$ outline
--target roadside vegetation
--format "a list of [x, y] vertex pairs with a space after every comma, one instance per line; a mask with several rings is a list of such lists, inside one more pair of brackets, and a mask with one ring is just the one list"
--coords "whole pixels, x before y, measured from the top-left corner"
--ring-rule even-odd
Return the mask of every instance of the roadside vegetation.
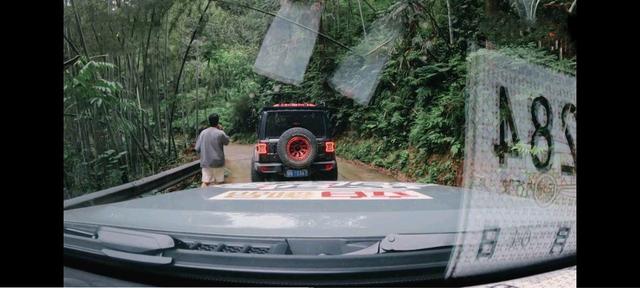
[[[359, 105], [330, 88], [327, 81], [346, 53], [345, 49], [319, 36], [301, 86], [283, 84], [254, 73], [252, 68], [265, 34], [273, 17], [255, 10], [277, 12], [280, 1], [234, 1], [252, 9], [222, 1], [88, 0], [84, 1], [64, 0], [64, 171], [65, 199], [138, 179], [194, 159], [190, 149], [199, 130], [206, 126], [206, 116], [213, 112], [220, 114], [225, 130], [239, 143], [254, 143], [258, 109], [281, 102], [314, 102], [334, 109], [332, 119], [338, 139], [337, 152], [339, 156], [384, 168], [401, 174], [408, 180], [455, 185], [459, 183], [464, 151], [466, 58], [469, 53], [481, 48], [496, 49], [564, 73], [575, 74], [575, 48], [571, 43], [566, 24], [567, 10], [573, 1], [539, 1], [535, 23], [523, 21], [517, 1], [479, 0], [404, 0], [410, 7], [405, 35], [396, 46], [369, 105]], [[326, 1], [319, 31], [352, 48], [363, 36], [363, 28], [387, 12], [396, 1], [342, 1]]]

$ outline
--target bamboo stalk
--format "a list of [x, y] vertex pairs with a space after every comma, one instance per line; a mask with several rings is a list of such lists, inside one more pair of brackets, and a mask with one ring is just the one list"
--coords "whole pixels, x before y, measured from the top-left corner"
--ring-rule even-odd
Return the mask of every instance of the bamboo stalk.
[[448, 0], [446, 0], [447, 10], [448, 17], [449, 35], [450, 45], [453, 45], [453, 34], [452, 25], [451, 12], [450, 1]]
[[82, 31], [80, 19], [75, 5], [74, 0], [70, 0], [71, 5], [74, 12], [75, 20], [76, 20], [76, 24], [81, 41], [81, 45], [83, 49], [85, 56], [88, 57], [88, 52], [86, 46], [85, 39], [84, 41], [84, 36]]
[[365, 40], [367, 37], [367, 35], [364, 22], [363, 15], [361, 7], [361, 3], [360, 0], [357, 0], [359, 12], [360, 13], [360, 17], [362, 25], [363, 33]]

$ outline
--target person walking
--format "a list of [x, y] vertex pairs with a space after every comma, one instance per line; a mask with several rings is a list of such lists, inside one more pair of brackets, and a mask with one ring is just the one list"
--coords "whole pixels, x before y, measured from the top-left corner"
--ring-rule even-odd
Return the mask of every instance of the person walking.
[[200, 157], [200, 165], [202, 169], [202, 183], [201, 187], [208, 187], [211, 183], [224, 183], [224, 166], [225, 162], [224, 149], [224, 145], [229, 145], [229, 138], [223, 130], [223, 126], [219, 124], [219, 114], [213, 113], [208, 117], [209, 127], [203, 130], [198, 137], [194, 148]]

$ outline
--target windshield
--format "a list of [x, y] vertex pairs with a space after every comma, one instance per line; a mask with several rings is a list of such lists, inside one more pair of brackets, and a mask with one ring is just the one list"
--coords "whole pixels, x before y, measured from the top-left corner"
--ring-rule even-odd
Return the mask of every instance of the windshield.
[[[410, 241], [419, 252], [439, 243], [448, 248], [441, 278], [459, 278], [516, 269], [576, 256], [577, 143], [576, 43], [575, 34], [576, 0], [389, 0], [325, 1], [319, 0], [165, 1], [131, 0], [121, 1], [64, 1], [64, 179], [65, 223], [90, 234], [108, 226], [165, 233], [183, 245], [197, 247], [189, 232], [205, 237], [241, 237], [236, 248], [247, 253], [254, 242], [285, 255], [346, 255], [401, 234], [448, 234], [449, 238]], [[301, 240], [324, 238], [322, 245]], [[218, 239], [208, 244], [222, 248]]]
[[325, 117], [324, 112], [302, 111], [282, 111], [280, 112], [270, 112], [266, 113], [265, 133], [267, 138], [278, 138], [287, 130], [293, 127], [300, 127], [305, 128], [312, 132], [317, 137], [326, 137]]

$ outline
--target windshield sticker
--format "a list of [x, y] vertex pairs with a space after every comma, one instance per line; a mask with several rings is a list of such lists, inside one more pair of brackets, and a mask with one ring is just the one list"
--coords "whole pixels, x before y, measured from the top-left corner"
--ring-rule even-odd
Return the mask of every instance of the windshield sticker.
[[361, 42], [348, 53], [341, 61], [337, 69], [333, 75], [329, 80], [328, 84], [342, 95], [353, 99], [358, 103], [364, 105], [368, 105], [376, 89], [388, 60], [397, 45], [398, 39], [402, 39], [403, 28], [405, 23], [398, 21], [399, 16], [407, 12], [408, 5], [399, 5], [394, 11], [387, 15], [378, 19], [369, 27], [368, 36], [363, 38]]
[[467, 232], [459, 236], [448, 269], [448, 277], [461, 277], [499, 271], [503, 269], [525, 266], [574, 254], [576, 250], [576, 167], [575, 156], [577, 145], [575, 116], [576, 112], [576, 80], [573, 76], [562, 74], [488, 50], [480, 50], [469, 57], [468, 99], [466, 104], [468, 108], [463, 185], [466, 190], [464, 197], [464, 214], [460, 221], [460, 229]]
[[324, 6], [323, 1], [312, 2], [284, 0], [266, 35], [263, 42], [254, 66], [254, 71], [259, 74], [287, 84], [299, 85], [303, 82], [304, 75], [315, 45], [318, 35], [315, 31], [319, 30], [320, 20]]
[[431, 197], [415, 191], [407, 190], [376, 190], [354, 189], [335, 189], [333, 190], [311, 190], [289, 191], [273, 190], [269, 191], [253, 190], [228, 191], [209, 198], [211, 200], [403, 200], [426, 199], [434, 199]]

